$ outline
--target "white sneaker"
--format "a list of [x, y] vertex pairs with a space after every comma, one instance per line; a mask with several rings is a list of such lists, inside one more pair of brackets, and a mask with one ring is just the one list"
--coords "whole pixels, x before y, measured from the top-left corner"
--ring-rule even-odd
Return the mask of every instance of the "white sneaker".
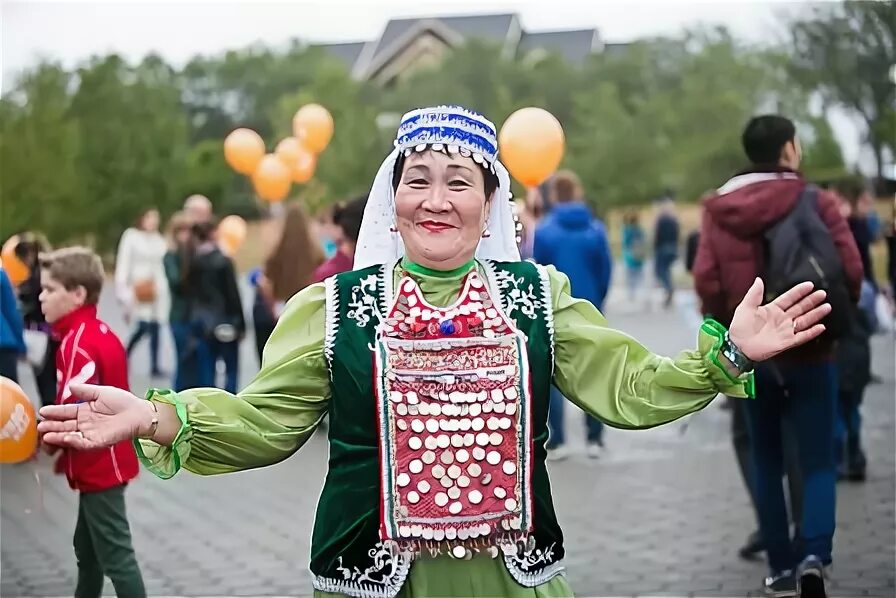
[[600, 458], [603, 453], [603, 447], [599, 444], [595, 442], [590, 442], [592, 443], [588, 443], [586, 451], [587, 456], [592, 459], [596, 459]]
[[570, 449], [565, 445], [560, 445], [556, 447], [547, 451], [547, 461], [561, 461], [567, 459], [571, 454]]

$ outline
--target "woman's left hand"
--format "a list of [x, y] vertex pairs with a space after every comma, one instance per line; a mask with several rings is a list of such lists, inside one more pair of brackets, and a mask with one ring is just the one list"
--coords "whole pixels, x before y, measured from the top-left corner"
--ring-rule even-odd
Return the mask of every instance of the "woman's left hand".
[[757, 278], [734, 313], [729, 332], [732, 342], [750, 359], [757, 362], [765, 360], [817, 337], [825, 330], [824, 325], [819, 322], [832, 311], [830, 304], [824, 302], [826, 294], [822, 289], [812, 292], [814, 285], [809, 281], [797, 285], [766, 305], [762, 305], [764, 297], [764, 285], [761, 279]]

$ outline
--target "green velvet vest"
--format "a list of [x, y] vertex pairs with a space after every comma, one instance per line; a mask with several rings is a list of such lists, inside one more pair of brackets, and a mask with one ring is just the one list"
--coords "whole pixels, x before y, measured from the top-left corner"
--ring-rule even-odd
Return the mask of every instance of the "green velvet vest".
[[[379, 537], [380, 516], [378, 502], [380, 489], [379, 448], [376, 396], [373, 381], [373, 350], [378, 324], [391, 305], [395, 263], [339, 274], [326, 281], [326, 322], [325, 351], [331, 379], [328, 473], [317, 508], [311, 550], [311, 566], [315, 589], [363, 598], [395, 597], [406, 578], [414, 556], [402, 553]], [[550, 284], [544, 269], [529, 262], [485, 262], [478, 263], [492, 295], [525, 337], [531, 375], [532, 462], [533, 466], [534, 528], [525, 541], [502, 547], [503, 559], [509, 572], [522, 586], [533, 587], [562, 572], [563, 542], [553, 507], [549, 479], [545, 464], [549, 397], [553, 366], [553, 334]]]

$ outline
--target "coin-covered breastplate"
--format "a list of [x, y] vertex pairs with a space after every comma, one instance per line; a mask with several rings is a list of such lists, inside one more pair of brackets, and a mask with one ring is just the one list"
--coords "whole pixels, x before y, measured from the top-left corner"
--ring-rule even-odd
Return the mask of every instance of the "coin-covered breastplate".
[[376, 344], [375, 376], [379, 410], [381, 473], [381, 539], [412, 547], [446, 543], [454, 556], [464, 556], [469, 545], [496, 546], [516, 540], [532, 526], [531, 457], [531, 425], [528, 417], [530, 388], [528, 359], [523, 335], [494, 305], [487, 288], [475, 270], [467, 276], [457, 303], [440, 309], [426, 302], [417, 284], [409, 276], [400, 280], [392, 305], [380, 329]]

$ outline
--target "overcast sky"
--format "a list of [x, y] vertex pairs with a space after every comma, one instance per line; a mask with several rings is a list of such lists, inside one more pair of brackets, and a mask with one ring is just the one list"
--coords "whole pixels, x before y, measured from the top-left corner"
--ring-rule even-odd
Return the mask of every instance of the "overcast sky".
[[[43, 57], [71, 66], [92, 55], [115, 52], [135, 61], [152, 50], [179, 67], [196, 54], [209, 54], [258, 42], [279, 46], [294, 37], [313, 42], [359, 41], [377, 38], [390, 18], [458, 14], [517, 13], [525, 30], [540, 30], [595, 27], [605, 41], [628, 41], [645, 36], [674, 33], [701, 24], [725, 24], [740, 38], [759, 43], [772, 42], [782, 36], [781, 17], [805, 9], [804, 2], [746, 2], [737, 0], [632, 2], [617, 0], [441, 0], [358, 0], [238, 2], [205, 1], [175, 2], [165, 0], [100, 2], [13, 0], [0, 0], [2, 87], [7, 88], [17, 74]], [[856, 131], [838, 118], [834, 125], [850, 160], [855, 160], [859, 149]]]

